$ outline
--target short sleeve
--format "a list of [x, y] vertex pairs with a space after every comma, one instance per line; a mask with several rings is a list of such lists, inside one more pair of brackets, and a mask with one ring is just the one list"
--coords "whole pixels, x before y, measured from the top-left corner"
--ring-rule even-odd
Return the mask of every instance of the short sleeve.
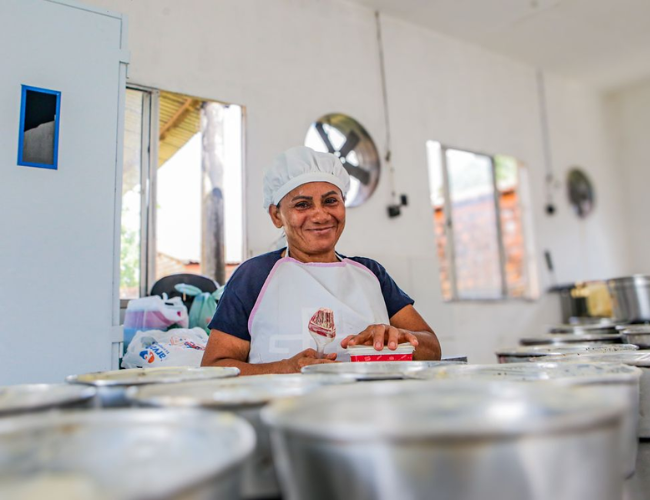
[[251, 259], [240, 265], [229, 280], [220, 299], [214, 316], [208, 325], [208, 329], [215, 329], [249, 342], [251, 338], [248, 328], [248, 320], [263, 286], [272, 268], [280, 257], [280, 252], [272, 252]]
[[393, 316], [398, 312], [408, 305], [414, 305], [414, 300], [399, 287], [381, 264], [371, 259], [362, 257], [352, 257], [351, 259], [367, 267], [377, 278], [380, 284], [381, 290], [386, 306], [389, 318]]

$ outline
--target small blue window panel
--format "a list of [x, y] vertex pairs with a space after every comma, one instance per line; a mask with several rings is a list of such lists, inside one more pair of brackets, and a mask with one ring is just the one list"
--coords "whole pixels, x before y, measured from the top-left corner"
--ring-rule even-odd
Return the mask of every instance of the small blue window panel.
[[22, 92], [18, 152], [18, 165], [56, 170], [58, 166], [58, 148], [61, 92], [52, 90], [22, 85]]

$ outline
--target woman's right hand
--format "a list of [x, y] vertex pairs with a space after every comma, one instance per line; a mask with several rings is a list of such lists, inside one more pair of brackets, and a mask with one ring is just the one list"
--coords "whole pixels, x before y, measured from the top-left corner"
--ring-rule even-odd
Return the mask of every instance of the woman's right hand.
[[311, 348], [309, 348], [300, 352], [294, 356], [285, 360], [284, 363], [287, 371], [284, 373], [300, 373], [302, 368], [305, 366], [316, 364], [323, 364], [335, 362], [337, 355], [336, 353], [327, 354], [325, 358], [319, 359], [315, 350]]

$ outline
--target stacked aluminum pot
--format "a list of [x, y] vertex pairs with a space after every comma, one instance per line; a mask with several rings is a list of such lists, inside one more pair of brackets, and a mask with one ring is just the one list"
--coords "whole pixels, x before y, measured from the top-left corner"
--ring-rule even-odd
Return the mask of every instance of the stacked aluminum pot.
[[630, 352], [600, 353], [593, 353], [583, 354], [579, 356], [572, 355], [557, 357], [549, 357], [548, 361], [569, 362], [594, 363], [619, 363], [639, 368], [642, 373], [640, 384], [640, 396], [639, 417], [638, 436], [645, 439], [650, 438], [650, 353], [642, 351]]
[[262, 411], [262, 419], [272, 428], [272, 440], [285, 500], [385, 500], [398, 498], [437, 500], [523, 500], [611, 500], [621, 498], [623, 480], [620, 471], [619, 426], [626, 407], [621, 403], [605, 401], [598, 389], [515, 383], [492, 384], [453, 382], [399, 381], [325, 388], [304, 397], [276, 402]]
[[642, 275], [636, 275], [625, 277], [608, 280], [607, 284], [612, 300], [613, 310], [615, 317], [630, 322], [643, 322], [650, 321], [650, 276]]
[[541, 361], [550, 356], [559, 356], [575, 354], [579, 355], [585, 353], [596, 353], [626, 351], [635, 351], [639, 349], [637, 345], [625, 344], [597, 345], [577, 343], [579, 344], [551, 346], [540, 345], [536, 346], [521, 346], [510, 348], [499, 349], [496, 353], [497, 357], [499, 363], [516, 363], [532, 361]]
[[98, 405], [107, 408], [123, 407], [128, 405], [126, 394], [127, 389], [133, 386], [165, 384], [235, 377], [240, 373], [239, 368], [229, 367], [161, 367], [157, 368], [137, 368], [133, 369], [99, 372], [70, 376], [65, 379], [67, 383], [96, 387], [98, 395]]
[[204, 382], [134, 387], [127, 392], [128, 399], [138, 405], [165, 408], [194, 407], [229, 411], [248, 421], [255, 429], [257, 436], [257, 446], [249, 461], [246, 463], [242, 483], [243, 487], [242, 494], [246, 499], [278, 497], [280, 493], [275, 470], [268, 429], [260, 420], [260, 410], [271, 402], [281, 398], [301, 396], [324, 386], [355, 383], [355, 378], [333, 375], [311, 375], [291, 374], [289, 375], [264, 375], [233, 378]]
[[409, 374], [434, 367], [465, 363], [461, 360], [429, 361], [380, 362], [357, 362], [351, 363], [317, 364], [303, 367], [302, 373], [307, 374], [335, 375], [352, 377], [357, 380], [362, 381], [393, 380], [400, 380], [408, 378]]
[[607, 397], [608, 401], [622, 400], [627, 408], [626, 413], [621, 423], [621, 440], [623, 459], [623, 474], [626, 478], [634, 475], [637, 459], [640, 382], [642, 371], [638, 368], [622, 364], [598, 363], [594, 364], [570, 363], [529, 362], [497, 365], [460, 365], [434, 368], [414, 373], [410, 377], [422, 380], [455, 380], [525, 382], [532, 382], [548, 384], [599, 387]]
[[86, 407], [91, 405], [96, 394], [96, 390], [92, 387], [76, 386], [61, 384], [28, 384], [14, 386], [0, 387], [0, 417], [67, 408]]
[[255, 441], [254, 431], [248, 423], [229, 415], [208, 412], [171, 410], [164, 412], [153, 410], [129, 409], [102, 411], [94, 410], [41, 413], [0, 419], [0, 498], [15, 500], [50, 499], [81, 500], [122, 500], [147, 499], [168, 500], [207, 499], [234, 500], [239, 498], [239, 479], [243, 463], [253, 450]]

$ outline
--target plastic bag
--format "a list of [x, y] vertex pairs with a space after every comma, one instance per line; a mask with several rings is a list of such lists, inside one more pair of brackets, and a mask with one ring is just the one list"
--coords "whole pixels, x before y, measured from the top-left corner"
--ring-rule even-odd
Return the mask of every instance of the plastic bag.
[[192, 329], [175, 329], [168, 331], [153, 330], [137, 332], [130, 344], [125, 355], [122, 360], [122, 368], [174, 366], [182, 366], [199, 367], [209, 338], [201, 328]]
[[124, 325], [124, 348], [127, 349], [130, 343], [138, 331], [156, 330], [166, 330], [173, 325], [182, 328], [188, 328], [188, 315], [187, 310], [180, 297], [175, 297], [171, 299], [163, 299], [157, 296], [151, 296], [132, 300], [128, 304], [125, 314]]
[[178, 284], [174, 286], [178, 292], [195, 297], [190, 308], [189, 315], [189, 327], [194, 328], [196, 327], [201, 328], [209, 335], [210, 331], [208, 326], [214, 315], [217, 307], [217, 303], [223, 293], [225, 287], [221, 287], [211, 294], [206, 292], [202, 292], [198, 287], [186, 284]]

